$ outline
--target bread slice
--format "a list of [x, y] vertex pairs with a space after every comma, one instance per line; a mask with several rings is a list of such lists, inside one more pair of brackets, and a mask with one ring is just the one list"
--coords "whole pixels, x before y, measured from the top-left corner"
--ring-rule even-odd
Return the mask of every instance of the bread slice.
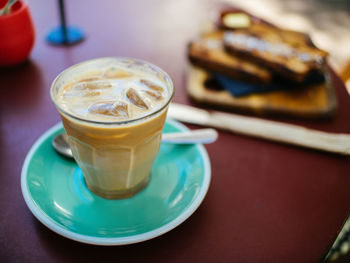
[[255, 23], [246, 29], [240, 29], [233, 31], [226, 31], [223, 37], [223, 41], [226, 51], [241, 58], [264, 66], [285, 77], [299, 82], [303, 81], [310, 71], [315, 70], [319, 70], [324, 64], [328, 53], [315, 47], [307, 35], [299, 32], [277, 28], [264, 23]]
[[239, 58], [236, 56], [228, 54], [224, 49], [223, 40], [224, 31], [220, 31], [220, 30], [204, 34], [196, 41], [190, 43], [188, 47], [188, 57], [193, 64], [213, 72], [217, 72], [236, 79], [252, 83], [270, 83], [272, 76], [270, 71], [253, 63]]

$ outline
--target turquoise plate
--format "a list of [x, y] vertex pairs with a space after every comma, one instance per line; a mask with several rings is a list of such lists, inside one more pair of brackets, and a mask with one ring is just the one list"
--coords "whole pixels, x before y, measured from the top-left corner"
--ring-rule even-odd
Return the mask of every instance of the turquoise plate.
[[[51, 145], [51, 141], [56, 134], [63, 132], [62, 124], [57, 124], [42, 135], [31, 148], [26, 158], [22, 169], [21, 182], [22, 192], [27, 205], [36, 218], [53, 231], [68, 238], [85, 243], [101, 245], [118, 245], [129, 244], [144, 241], [161, 235], [171, 230], [186, 220], [198, 207], [206, 195], [211, 178], [210, 163], [206, 151], [202, 145], [180, 145], [162, 144], [159, 154], [154, 164], [149, 185], [143, 190], [132, 198], [120, 200], [110, 200], [104, 199], [90, 192], [86, 187], [81, 170], [74, 161], [61, 156], [55, 152]], [[174, 132], [188, 129], [181, 124], [168, 119], [163, 132]]]

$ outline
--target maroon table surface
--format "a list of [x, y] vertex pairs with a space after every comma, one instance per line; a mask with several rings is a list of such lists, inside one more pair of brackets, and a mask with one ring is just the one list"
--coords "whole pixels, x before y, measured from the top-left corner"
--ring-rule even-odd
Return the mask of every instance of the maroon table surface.
[[[58, 22], [57, 1], [35, 0], [29, 2], [36, 30], [36, 42], [29, 61], [20, 67], [9, 69], [0, 69], [0, 210], [0, 262], [95, 262], [108, 261], [129, 262], [315, 262], [320, 261], [336, 237], [350, 210], [350, 159], [346, 157], [274, 143], [220, 131], [218, 142], [206, 146], [212, 164], [212, 181], [207, 195], [199, 209], [187, 220], [169, 233], [148, 241], [132, 245], [106, 247], [83, 244], [64, 238], [44, 226], [31, 214], [23, 199], [20, 186], [21, 168], [27, 152], [38, 137], [49, 128], [61, 120], [50, 100], [49, 93], [50, 85], [55, 76], [68, 66], [87, 59], [106, 56], [126, 56], [144, 59], [158, 65], [170, 74], [176, 86], [175, 102], [188, 104], [185, 86], [187, 60], [186, 55], [186, 43], [195, 37], [212, 10], [212, 1], [160, 0], [138, 1], [98, 1], [84, 0], [66, 1], [68, 23], [78, 25], [85, 30], [87, 37], [83, 43], [69, 47], [58, 47], [45, 44], [45, 36]], [[333, 75], [339, 104], [338, 114], [330, 121], [315, 121], [278, 119], [325, 131], [350, 133], [350, 100], [340, 79]]]

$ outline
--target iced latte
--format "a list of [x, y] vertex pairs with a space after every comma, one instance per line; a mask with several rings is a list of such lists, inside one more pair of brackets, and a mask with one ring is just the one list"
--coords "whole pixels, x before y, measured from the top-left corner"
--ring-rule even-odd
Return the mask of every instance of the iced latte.
[[112, 199], [129, 197], [137, 193], [147, 185], [153, 163], [159, 151], [163, 127], [165, 122], [168, 105], [174, 93], [174, 88], [171, 80], [167, 74], [156, 66], [139, 60], [120, 58], [102, 58], [81, 63], [71, 67], [61, 73], [54, 81], [51, 88], [51, 96], [61, 116], [64, 127], [69, 137], [69, 142], [75, 159], [83, 172], [86, 184], [91, 191], [100, 196]]

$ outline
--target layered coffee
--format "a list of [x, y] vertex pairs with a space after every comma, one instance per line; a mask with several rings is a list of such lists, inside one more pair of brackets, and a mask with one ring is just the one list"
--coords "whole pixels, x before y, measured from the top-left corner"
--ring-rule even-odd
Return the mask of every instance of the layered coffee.
[[159, 151], [162, 131], [165, 121], [168, 104], [173, 95], [173, 85], [168, 75], [158, 68], [148, 63], [131, 59], [105, 58], [85, 62], [72, 67], [62, 73], [54, 81], [51, 92], [52, 97], [60, 113], [75, 159], [83, 171], [86, 183], [89, 189], [100, 196], [107, 198], [123, 198], [131, 196], [147, 185], [152, 165]]

